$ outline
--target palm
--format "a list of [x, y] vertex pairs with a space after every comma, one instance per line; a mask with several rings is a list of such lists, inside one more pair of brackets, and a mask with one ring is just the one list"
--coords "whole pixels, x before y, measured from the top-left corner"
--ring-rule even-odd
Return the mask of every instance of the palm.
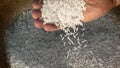
[[100, 17], [106, 13], [115, 6], [115, 2], [114, 2], [110, 0], [86, 0], [87, 4], [86, 2], [86, 11], [84, 11], [84, 16], [85, 18], [81, 21], [86, 22], [91, 21], [96, 19]]

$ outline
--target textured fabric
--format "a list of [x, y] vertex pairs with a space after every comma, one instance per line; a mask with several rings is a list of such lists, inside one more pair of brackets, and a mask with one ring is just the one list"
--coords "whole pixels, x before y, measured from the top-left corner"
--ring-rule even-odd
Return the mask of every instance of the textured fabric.
[[[81, 45], [88, 45], [85, 47], [83, 46], [82, 48], [77, 50], [77, 52], [75, 51], [70, 51], [69, 50], [74, 48], [75, 47], [79, 46], [77, 45], [72, 45], [66, 44], [64, 47], [64, 43], [61, 40], [60, 34], [63, 34], [63, 31], [49, 32], [47, 32], [42, 29], [38, 29], [34, 27], [33, 20], [31, 16], [31, 11], [26, 11], [21, 14], [14, 22], [15, 24], [9, 28], [6, 32], [5, 40], [7, 52], [8, 60], [11, 66], [11, 68], [119, 68], [120, 66], [120, 6], [117, 7], [104, 16], [97, 20], [89, 23], [85, 23], [84, 25], [86, 29], [84, 32], [84, 37], [80, 38], [82, 39], [80, 40], [85, 39], [88, 41], [84, 44]], [[79, 62], [73, 62], [79, 66], [77, 67], [69, 66], [69, 63], [72, 63], [72, 61], [76, 60], [76, 57]], [[74, 57], [71, 59], [67, 59], [67, 57]], [[69, 55], [68, 56], [68, 51], [71, 54]], [[81, 34], [81, 33], [82, 32], [78, 33]]]

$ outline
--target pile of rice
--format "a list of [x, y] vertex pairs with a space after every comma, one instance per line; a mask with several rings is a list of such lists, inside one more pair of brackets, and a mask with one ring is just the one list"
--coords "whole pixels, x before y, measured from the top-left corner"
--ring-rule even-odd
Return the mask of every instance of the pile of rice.
[[42, 10], [41, 8], [42, 14], [42, 19], [43, 19], [45, 23], [54, 23], [62, 29], [65, 30], [63, 29], [71, 27], [73, 28], [77, 25], [81, 25], [83, 24], [79, 21], [84, 18], [83, 14], [83, 10], [84, 12], [86, 8], [85, 5], [85, 1], [83, 0], [43, 0], [43, 4], [44, 3]]

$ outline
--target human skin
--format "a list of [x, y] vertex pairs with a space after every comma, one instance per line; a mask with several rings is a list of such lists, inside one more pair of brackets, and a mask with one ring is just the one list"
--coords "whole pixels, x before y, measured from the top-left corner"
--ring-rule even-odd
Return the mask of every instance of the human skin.
[[[86, 4], [86, 11], [83, 12], [84, 18], [85, 19], [81, 20], [84, 24], [85, 23], [96, 19], [104, 15], [105, 14], [114, 7], [119, 4], [120, 4], [120, 1], [110, 0], [85, 0]], [[32, 15], [32, 16], [35, 20], [34, 23], [37, 28], [44, 28], [44, 30], [49, 31], [53, 31], [60, 30], [60, 28], [56, 26], [54, 25], [56, 24], [48, 24], [50, 23], [43, 25], [44, 21], [38, 18], [42, 17], [41, 16], [41, 11], [38, 9], [42, 8], [42, 0], [41, 2], [39, 1], [40, 2], [35, 1], [34, 3], [33, 1], [33, 10], [34, 8]]]

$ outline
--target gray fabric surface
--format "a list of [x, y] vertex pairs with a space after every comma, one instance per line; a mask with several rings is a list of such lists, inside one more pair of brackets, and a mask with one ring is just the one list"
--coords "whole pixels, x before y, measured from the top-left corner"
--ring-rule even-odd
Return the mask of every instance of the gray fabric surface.
[[[86, 29], [84, 32], [85, 36], [80, 39], [85, 39], [87, 40], [87, 46], [80, 49], [74, 50], [70, 50], [76, 47], [79, 45], [72, 45], [66, 44], [64, 47], [64, 43], [61, 40], [60, 34], [63, 34], [63, 31], [49, 32], [47, 32], [42, 29], [37, 29], [34, 27], [33, 20], [31, 16], [31, 11], [26, 11], [21, 14], [14, 22], [15, 24], [9, 28], [6, 32], [5, 40], [8, 58], [9, 59], [8, 62], [10, 63], [11, 67], [11, 68], [120, 68], [120, 6], [119, 6], [104, 16], [97, 20], [89, 23], [84, 24], [84, 25]], [[69, 63], [72, 63], [72, 66], [69, 66]], [[81, 34], [81, 32], [78, 33]], [[86, 43], [85, 44], [82, 45], [85, 45]], [[69, 55], [68, 53], [69, 51]]]

